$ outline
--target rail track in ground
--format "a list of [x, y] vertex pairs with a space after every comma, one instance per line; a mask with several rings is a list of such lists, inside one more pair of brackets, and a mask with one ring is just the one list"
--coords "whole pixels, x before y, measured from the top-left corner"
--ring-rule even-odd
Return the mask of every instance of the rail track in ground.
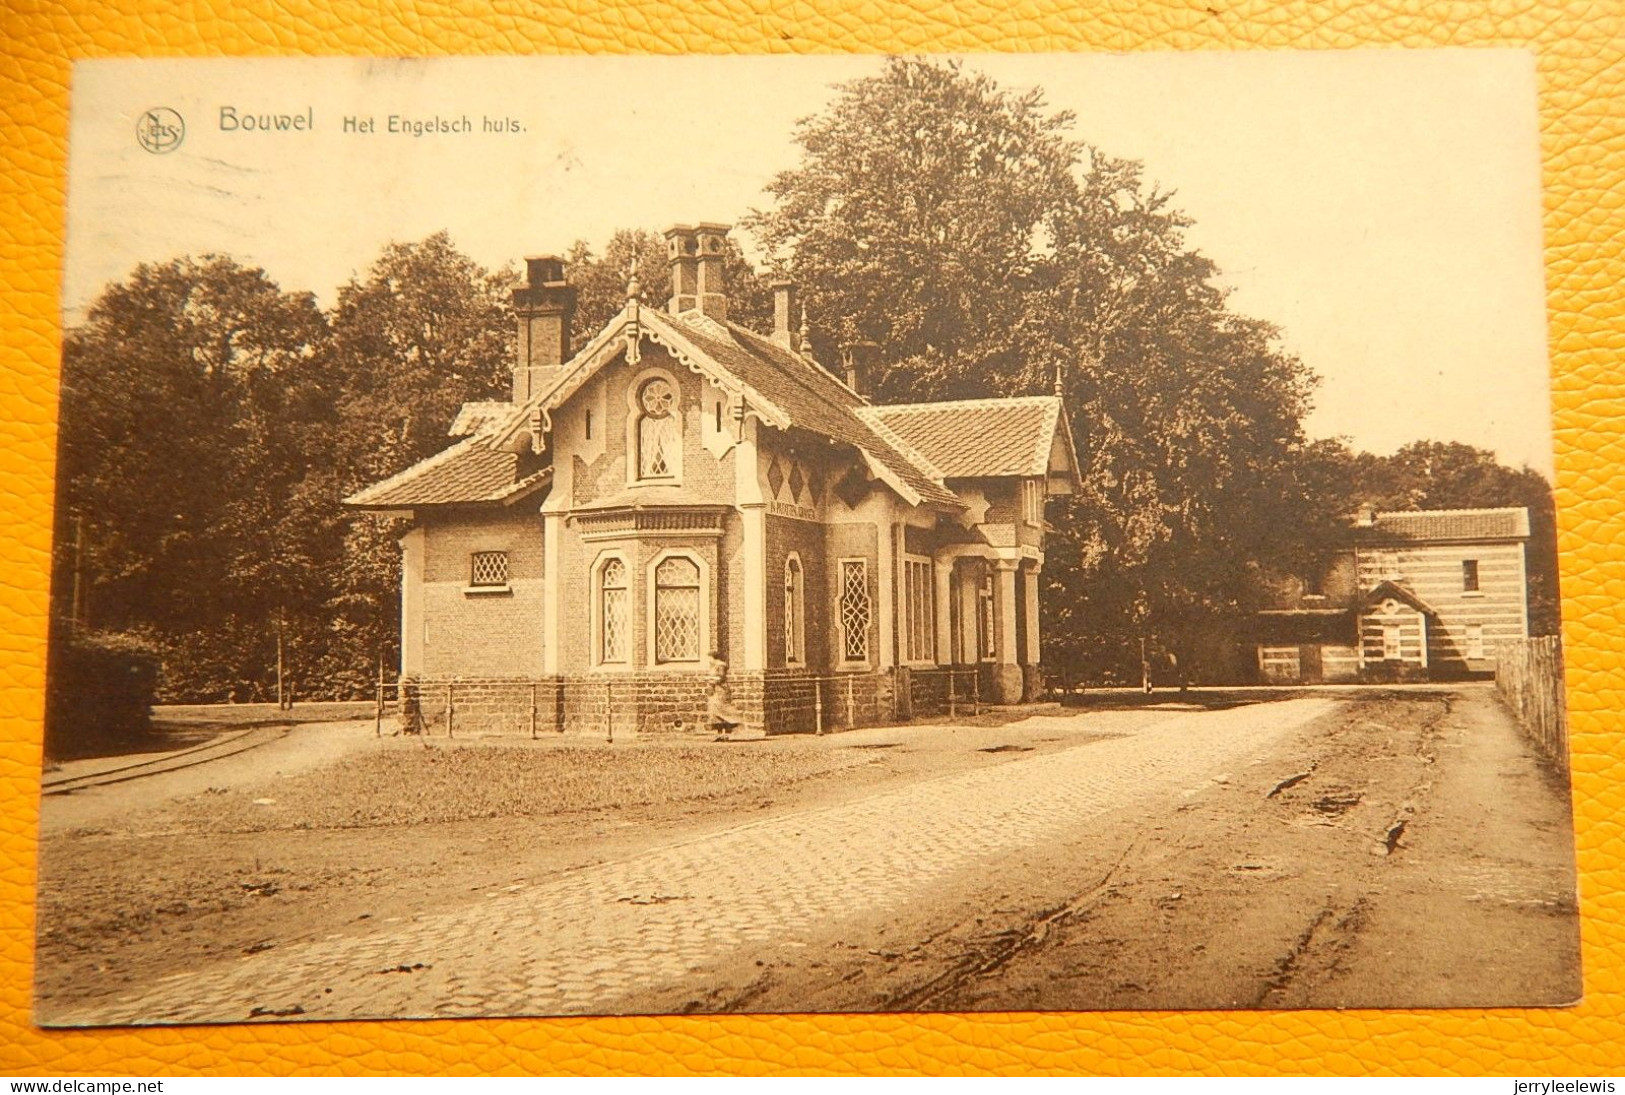
[[42, 781], [41, 795], [60, 795], [189, 768], [242, 753], [286, 736], [295, 724], [278, 723], [249, 727], [185, 749], [114, 767], [80, 774], [47, 774]]

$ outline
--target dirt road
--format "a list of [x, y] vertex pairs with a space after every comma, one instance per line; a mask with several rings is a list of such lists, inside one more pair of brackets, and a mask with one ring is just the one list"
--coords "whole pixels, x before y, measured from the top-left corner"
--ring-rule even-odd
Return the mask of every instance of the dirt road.
[[[42, 971], [38, 1018], [50, 1025], [370, 1016], [691, 1011], [912, 1010], [1486, 1005], [1568, 1002], [1578, 993], [1572, 847], [1565, 796], [1527, 752], [1487, 689], [1305, 698], [1219, 710], [1168, 708], [1069, 714], [976, 733], [897, 731], [786, 745], [806, 770], [765, 804], [724, 796], [704, 807], [644, 816], [638, 830], [571, 856], [570, 842], [530, 861], [521, 881], [495, 887], [489, 855], [515, 855], [514, 833], [554, 839], [569, 831], [533, 818], [485, 831], [509, 836], [441, 869], [443, 886], [365, 895], [387, 916], [361, 915], [314, 876], [379, 843], [379, 834], [349, 833], [337, 854], [311, 856], [285, 880], [310, 900], [251, 908], [266, 945], [237, 947], [229, 909], [209, 927], [233, 949], [163, 962], [151, 936], [133, 935], [123, 975], [92, 987]], [[77, 937], [70, 901], [49, 918], [59, 954]], [[494, 887], [480, 894], [453, 891], [472, 877]], [[261, 834], [283, 853], [288, 838]]]
[[908, 915], [847, 925], [796, 952], [734, 965], [698, 1004], [755, 1010], [1032, 1010], [1419, 1007], [1566, 1004], [1580, 998], [1579, 938], [1572, 831], [1566, 787], [1535, 759], [1489, 690], [1468, 689], [1361, 699], [1194, 789], [1005, 861], [997, 875], [920, 900]]

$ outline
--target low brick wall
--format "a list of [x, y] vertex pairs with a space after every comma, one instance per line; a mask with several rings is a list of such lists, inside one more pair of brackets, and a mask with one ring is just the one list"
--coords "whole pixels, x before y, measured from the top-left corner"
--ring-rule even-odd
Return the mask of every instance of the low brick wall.
[[501, 678], [461, 678], [433, 680], [403, 679], [400, 686], [399, 724], [403, 731], [455, 735], [524, 734], [551, 732], [556, 728], [559, 686], [555, 679]]
[[418, 729], [433, 735], [495, 735], [571, 733], [598, 738], [706, 734], [705, 713], [709, 679], [701, 673], [648, 673], [527, 679], [497, 678], [406, 679], [401, 682], [400, 726], [409, 733]]
[[706, 724], [706, 702], [711, 679], [700, 673], [639, 673], [565, 677], [562, 681], [562, 732], [606, 737], [703, 735], [710, 732]]
[[912, 701], [911, 708], [914, 718], [942, 718], [968, 714], [975, 710], [977, 698], [985, 705], [988, 701], [981, 689], [977, 668], [970, 666], [959, 666], [951, 672], [939, 669], [915, 669], [908, 673]]
[[[407, 678], [400, 683], [399, 725], [404, 731], [455, 736], [574, 734], [602, 739], [674, 736], [709, 736], [706, 706], [712, 679], [704, 673], [635, 673], [534, 678]], [[814, 677], [803, 670], [780, 670], [729, 674], [731, 700], [749, 725], [764, 726], [771, 734], [810, 733], [842, 729], [889, 724], [899, 720], [894, 671]]]
[[765, 726], [770, 734], [812, 733], [895, 722], [893, 699], [894, 682], [890, 673], [862, 673], [816, 676], [803, 670], [779, 669], [729, 675], [731, 697], [748, 723]]

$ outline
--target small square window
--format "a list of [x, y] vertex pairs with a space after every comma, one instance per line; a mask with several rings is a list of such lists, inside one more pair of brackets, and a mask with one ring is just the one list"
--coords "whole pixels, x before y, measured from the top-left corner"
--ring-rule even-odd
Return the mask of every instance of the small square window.
[[473, 553], [471, 568], [471, 586], [480, 587], [507, 586], [509, 579], [507, 552], [487, 551]]

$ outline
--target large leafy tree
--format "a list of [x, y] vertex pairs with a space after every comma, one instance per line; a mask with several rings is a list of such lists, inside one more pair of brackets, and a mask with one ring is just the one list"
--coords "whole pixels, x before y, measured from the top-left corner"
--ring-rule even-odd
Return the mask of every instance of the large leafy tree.
[[782, 269], [803, 284], [813, 312], [816, 349], [832, 361], [842, 341], [861, 338], [880, 345], [879, 374], [870, 380], [877, 401], [1064, 391], [1083, 459], [1084, 492], [1051, 510], [1057, 529], [1046, 571], [1046, 658], [1097, 673], [1137, 653], [1138, 637], [1150, 633], [1168, 646], [1187, 646], [1217, 618], [1240, 609], [1255, 564], [1290, 550], [1281, 515], [1295, 497], [1290, 473], [1313, 383], [1305, 366], [1280, 350], [1273, 327], [1230, 311], [1213, 262], [1186, 244], [1187, 222], [1164, 195], [1145, 186], [1137, 164], [1110, 158], [1070, 138], [1071, 116], [1048, 111], [1039, 91], [1011, 92], [953, 62], [894, 59], [877, 75], [844, 84], [828, 111], [800, 124], [801, 162], [768, 185], [776, 203], [748, 222]]
[[364, 275], [341, 287], [331, 320], [334, 337], [325, 364], [330, 383], [342, 394], [343, 430], [338, 442], [346, 448], [354, 486], [391, 474], [445, 447], [447, 428], [464, 401], [507, 398], [515, 337], [508, 294], [516, 276], [511, 269], [490, 272], [457, 250], [447, 233], [439, 232], [419, 242], [390, 244]]
[[508, 295], [517, 275], [510, 268], [491, 272], [458, 250], [446, 232], [437, 233], [420, 241], [389, 244], [365, 274], [342, 286], [331, 318], [332, 338], [322, 364], [339, 413], [329, 443], [337, 462], [306, 485], [298, 500], [304, 502], [306, 535], [335, 547], [328, 570], [330, 590], [319, 611], [334, 652], [324, 659], [323, 677], [356, 686], [378, 666], [396, 661], [399, 622], [399, 519], [361, 516], [341, 510], [338, 500], [361, 487], [393, 474], [449, 445], [448, 428], [463, 402], [508, 398], [516, 334]]
[[261, 271], [215, 256], [143, 266], [105, 291], [65, 345], [56, 568], [57, 613], [71, 616], [76, 589], [85, 607], [78, 625], [140, 633], [155, 641], [165, 661], [167, 696], [187, 699], [270, 698], [279, 645], [302, 695], [355, 693], [396, 651], [399, 529], [385, 519], [357, 518], [340, 505], [345, 495], [444, 447], [446, 427], [463, 400], [506, 397], [513, 336], [506, 298], [510, 274], [484, 271], [439, 234], [421, 242], [389, 245], [367, 273], [342, 288], [334, 312], [325, 316], [308, 293], [285, 293]]
[[881, 372], [871, 381], [882, 400], [925, 389], [947, 395], [995, 393], [1021, 370], [1019, 339], [1031, 290], [1054, 276], [1048, 246], [1075, 192], [1072, 171], [1079, 147], [1064, 136], [1070, 116], [1046, 113], [1040, 93], [1013, 94], [951, 62], [891, 59], [880, 74], [843, 84], [829, 111], [801, 122], [796, 136], [803, 153], [801, 164], [774, 177], [767, 187], [776, 204], [745, 222], [787, 273], [802, 285], [812, 321], [815, 347], [825, 361], [834, 360], [841, 341], [863, 339], [882, 346]]
[[208, 678], [207, 691], [229, 695], [242, 682], [233, 665], [266, 640], [265, 620], [278, 606], [305, 597], [318, 582], [315, 559], [278, 535], [283, 500], [315, 456], [313, 432], [322, 404], [315, 363], [328, 334], [325, 319], [309, 293], [285, 293], [262, 272], [216, 255], [140, 266], [124, 281], [109, 287], [65, 340], [59, 470], [57, 585], [59, 615], [72, 615], [77, 597], [80, 627], [146, 631], [174, 644], [185, 638], [214, 653], [233, 648], [234, 656], [171, 663], [171, 685]]

